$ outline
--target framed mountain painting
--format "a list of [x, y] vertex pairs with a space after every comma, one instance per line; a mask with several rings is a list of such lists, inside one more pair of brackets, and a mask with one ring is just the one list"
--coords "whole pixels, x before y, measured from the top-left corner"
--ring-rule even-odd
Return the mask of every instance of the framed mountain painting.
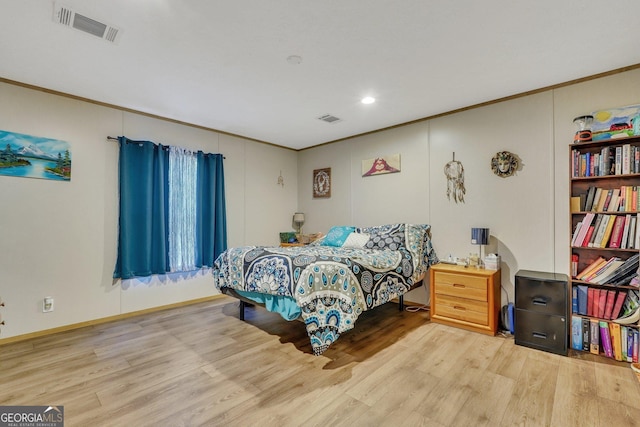
[[0, 130], [0, 175], [66, 181], [71, 180], [71, 153], [69, 143], [60, 140], [23, 134]]

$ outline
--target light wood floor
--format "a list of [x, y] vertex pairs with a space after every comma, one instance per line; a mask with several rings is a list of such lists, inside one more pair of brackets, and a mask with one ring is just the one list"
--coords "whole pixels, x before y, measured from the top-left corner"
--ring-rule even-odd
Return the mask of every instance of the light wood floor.
[[0, 405], [64, 405], [66, 426], [494, 426], [640, 426], [640, 384], [628, 364], [616, 364], [600, 358], [563, 357], [515, 345], [512, 338], [489, 337], [429, 322], [427, 313], [398, 312], [396, 304], [388, 304], [360, 317], [355, 329], [343, 335], [323, 356], [313, 357], [302, 322], [288, 322], [260, 308], [249, 308], [245, 322], [238, 321], [238, 301], [225, 296], [217, 300], [145, 315], [134, 318], [0, 346]]

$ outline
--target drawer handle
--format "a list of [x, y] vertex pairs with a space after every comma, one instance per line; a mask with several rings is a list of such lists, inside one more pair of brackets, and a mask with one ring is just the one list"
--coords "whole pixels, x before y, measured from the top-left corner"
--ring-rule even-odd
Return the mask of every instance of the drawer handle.
[[533, 337], [537, 338], [546, 339], [547, 337], [547, 335], [543, 333], [535, 332], [532, 333]]
[[533, 302], [534, 305], [538, 305], [545, 306], [547, 305], [547, 301], [545, 299], [541, 298], [534, 298], [532, 302]]
[[454, 282], [453, 287], [461, 288], [465, 288], [466, 286], [463, 284], [459, 284], [455, 283]]
[[453, 306], [453, 308], [457, 310], [461, 310], [466, 311], [466, 308], [461, 306]]

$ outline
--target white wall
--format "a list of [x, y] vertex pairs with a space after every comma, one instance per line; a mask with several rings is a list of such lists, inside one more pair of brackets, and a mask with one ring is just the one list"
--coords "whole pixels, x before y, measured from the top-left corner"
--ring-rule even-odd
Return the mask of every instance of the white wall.
[[[568, 200], [569, 149], [575, 130], [573, 118], [599, 109], [640, 103], [640, 69], [514, 99], [306, 150], [299, 152], [299, 208], [308, 218], [307, 231], [326, 231], [333, 225], [347, 224], [364, 225], [401, 222], [428, 223], [432, 225], [433, 242], [439, 257], [464, 256], [479, 250], [470, 243], [470, 228], [475, 227], [490, 227], [491, 239], [486, 252], [498, 252], [502, 257], [503, 304], [514, 299], [514, 274], [521, 269], [568, 273], [570, 256]], [[364, 178], [360, 176], [360, 161], [382, 155], [401, 153], [402, 167], [400, 173]], [[466, 194], [464, 204], [447, 199], [444, 165], [453, 158], [454, 151], [456, 159], [464, 165]], [[490, 159], [499, 151], [509, 151], [521, 157], [522, 167], [513, 177], [501, 178], [491, 172]], [[311, 199], [311, 170], [332, 166], [333, 188], [331, 199]], [[416, 290], [407, 298], [416, 301], [424, 301], [424, 292]]]
[[[209, 274], [116, 282], [111, 279], [116, 255], [117, 201], [117, 143], [105, 139], [110, 134], [224, 153], [229, 245], [278, 244], [278, 231], [292, 230], [291, 215], [299, 210], [306, 214], [305, 232], [327, 231], [333, 224], [369, 225], [398, 222], [428, 223], [433, 226], [433, 241], [439, 256], [465, 255], [477, 249], [470, 244], [470, 227], [489, 226], [492, 240], [487, 250], [502, 254], [503, 301], [512, 300], [514, 275], [520, 268], [569, 273], [569, 226], [568, 203], [569, 146], [575, 131], [572, 118], [595, 110], [640, 103], [640, 69], [626, 72], [298, 152], [15, 86], [0, 82], [0, 129], [65, 140], [72, 146], [73, 172], [71, 183], [0, 176], [0, 296], [6, 302], [0, 339], [215, 294]], [[443, 169], [454, 153], [465, 169], [465, 204], [447, 200]], [[361, 161], [382, 155], [401, 154], [401, 173], [361, 178]], [[513, 177], [499, 178], [490, 171], [491, 156], [504, 149], [520, 156], [524, 167]], [[330, 199], [312, 199], [312, 170], [328, 167], [332, 169], [333, 187]], [[54, 296], [57, 306], [53, 314], [40, 312], [43, 297]], [[426, 293], [419, 289], [407, 297], [413, 301], [426, 301]], [[276, 184], [281, 171], [285, 180], [284, 188]]]
[[[113, 282], [112, 276], [116, 258], [118, 145], [105, 137], [124, 135], [130, 138], [224, 154], [229, 246], [259, 243], [278, 244], [278, 231], [291, 230], [291, 217], [297, 208], [297, 155], [295, 151], [114, 109], [0, 82], [0, 129], [8, 131], [65, 140], [70, 143], [72, 155], [72, 180], [68, 182], [0, 176], [0, 295], [6, 305], [1, 311], [6, 324], [1, 330], [0, 339], [164, 305], [201, 298], [217, 293], [209, 272]], [[55, 297], [55, 311], [42, 314], [41, 305], [45, 296]], [[280, 170], [285, 178], [285, 187], [276, 184]]]

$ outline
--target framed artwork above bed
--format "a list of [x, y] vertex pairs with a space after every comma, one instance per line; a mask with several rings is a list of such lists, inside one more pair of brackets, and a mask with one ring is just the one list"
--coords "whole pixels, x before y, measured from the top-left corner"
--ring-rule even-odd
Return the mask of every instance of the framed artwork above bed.
[[331, 168], [324, 168], [322, 169], [317, 169], [313, 171], [313, 198], [329, 198], [331, 195]]

